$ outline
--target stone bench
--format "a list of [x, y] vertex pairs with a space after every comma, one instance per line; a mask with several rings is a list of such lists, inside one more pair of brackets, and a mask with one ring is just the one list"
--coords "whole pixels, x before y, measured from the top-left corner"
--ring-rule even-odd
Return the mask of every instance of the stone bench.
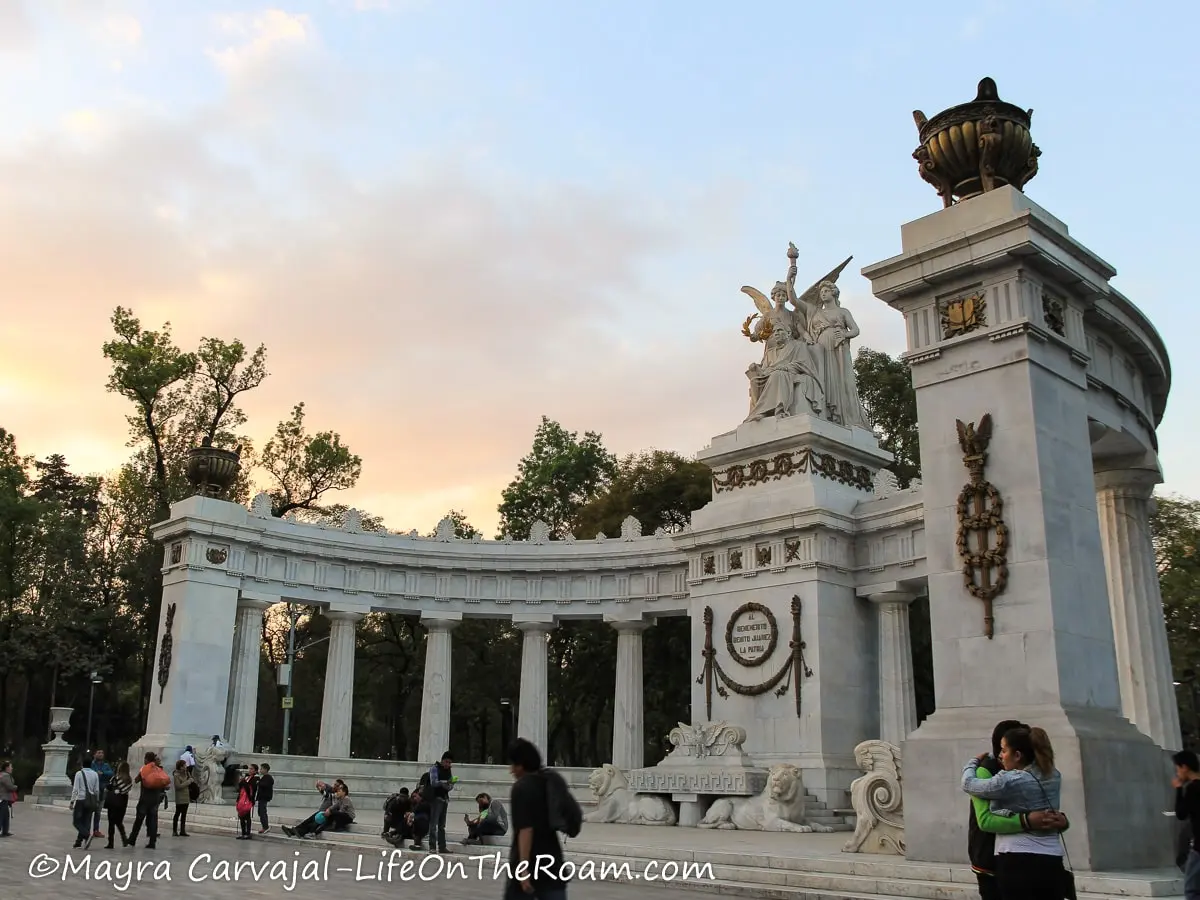
[[697, 765], [674, 768], [662, 765], [655, 767], [635, 770], [628, 775], [629, 788], [637, 794], [670, 796], [671, 801], [679, 804], [679, 826], [696, 828], [714, 798], [721, 797], [747, 797], [759, 795], [766, 786], [767, 772], [760, 769], [716, 765], [709, 767]]

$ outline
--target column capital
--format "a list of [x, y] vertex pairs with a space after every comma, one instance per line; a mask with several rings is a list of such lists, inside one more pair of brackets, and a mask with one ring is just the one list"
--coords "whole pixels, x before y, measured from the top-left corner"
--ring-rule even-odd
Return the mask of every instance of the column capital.
[[1120, 468], [1094, 472], [1095, 485], [1097, 492], [1108, 492], [1120, 497], [1141, 500], [1149, 500], [1155, 488], [1163, 479], [1158, 471], [1142, 468]]
[[525, 633], [548, 633], [556, 628], [557, 624], [552, 617], [548, 618], [513, 617], [512, 623], [514, 627]]
[[461, 614], [447, 616], [422, 616], [420, 620], [421, 624], [425, 626], [427, 630], [433, 633], [450, 633], [461, 624], [462, 620]]
[[625, 632], [640, 633], [653, 626], [654, 622], [652, 620], [640, 619], [617, 619], [606, 616], [605, 621], [619, 633]]
[[866, 595], [866, 599], [873, 604], [881, 606], [891, 605], [904, 606], [909, 606], [917, 599], [918, 595], [912, 592], [900, 591], [886, 591]]
[[329, 619], [333, 622], [348, 622], [352, 624], [356, 624], [364, 618], [364, 613], [348, 610], [326, 609], [322, 611], [322, 616]]
[[255, 610], [261, 613], [277, 603], [280, 602], [279, 598], [272, 600], [268, 600], [261, 597], [241, 595], [238, 599], [237, 604], [238, 611], [247, 610]]

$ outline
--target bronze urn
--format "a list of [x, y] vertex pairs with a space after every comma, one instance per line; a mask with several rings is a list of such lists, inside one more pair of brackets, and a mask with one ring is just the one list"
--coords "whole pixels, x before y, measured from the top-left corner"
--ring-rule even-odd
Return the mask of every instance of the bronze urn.
[[995, 82], [990, 78], [985, 78], [979, 82], [976, 100], [952, 107], [928, 118], [919, 109], [913, 113], [919, 132], [920, 145], [912, 154], [918, 163], [921, 177], [935, 187], [945, 207], [1006, 185], [1021, 190], [1037, 173], [1040, 150], [1032, 141], [1030, 130], [1032, 110], [1025, 110], [999, 99]]
[[196, 495], [221, 498], [235, 482], [240, 470], [240, 452], [213, 447], [207, 438], [201, 446], [189, 450], [186, 473], [189, 481], [196, 490]]

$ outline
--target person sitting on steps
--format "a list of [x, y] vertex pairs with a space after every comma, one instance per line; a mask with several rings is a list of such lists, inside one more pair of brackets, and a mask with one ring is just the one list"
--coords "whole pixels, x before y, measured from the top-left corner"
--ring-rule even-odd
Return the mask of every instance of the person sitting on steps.
[[501, 802], [492, 798], [486, 793], [480, 793], [475, 797], [479, 811], [475, 818], [464, 813], [464, 821], [468, 828], [468, 836], [460, 842], [464, 845], [482, 843], [481, 839], [488, 836], [504, 836], [508, 829], [508, 819], [507, 812]]

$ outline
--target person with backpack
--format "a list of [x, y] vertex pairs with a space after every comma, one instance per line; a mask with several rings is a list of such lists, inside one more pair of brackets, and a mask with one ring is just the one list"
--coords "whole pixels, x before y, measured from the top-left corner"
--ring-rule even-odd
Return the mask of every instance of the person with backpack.
[[77, 834], [73, 848], [88, 847], [92, 839], [92, 828], [93, 818], [101, 807], [100, 797], [101, 789], [99, 774], [90, 767], [90, 759], [84, 758], [81, 762], [81, 766], [74, 776], [70, 798], [74, 826]]
[[158, 807], [164, 800], [167, 788], [171, 785], [171, 777], [161, 766], [160, 761], [155, 753], [147, 752], [144, 757], [145, 763], [134, 780], [142, 785], [136, 808], [135, 820], [125, 846], [135, 845], [143, 823], [145, 823], [148, 837], [147, 849], [155, 849], [158, 835]]
[[254, 808], [258, 782], [256, 766], [252, 766], [240, 780], [238, 786], [238, 796], [235, 807], [239, 822], [239, 840], [252, 838], [251, 829], [251, 819]]
[[540, 751], [526, 739], [517, 739], [509, 749], [510, 772], [515, 780], [510, 797], [511, 820], [513, 835], [510, 853], [510, 871], [505, 890], [505, 900], [516, 900], [532, 895], [541, 900], [565, 900], [567, 883], [561, 876], [563, 853], [558, 834], [561, 830], [570, 837], [578, 836], [581, 827], [582, 812], [561, 775], [542, 767]]
[[18, 801], [18, 789], [12, 774], [12, 763], [6, 759], [0, 759], [0, 837], [6, 837], [11, 836], [10, 823], [12, 815], [12, 806]]
[[458, 778], [452, 774], [452, 756], [448, 750], [442, 756], [440, 762], [433, 764], [428, 773], [429, 796], [430, 804], [429, 835], [430, 851], [444, 854], [448, 853], [446, 833], [446, 822], [449, 799], [449, 794]]
[[424, 773], [421, 778], [416, 789], [411, 794], [411, 810], [406, 819], [410, 817], [410, 822], [413, 834], [413, 842], [409, 848], [415, 850], [424, 850], [423, 842], [429, 830], [431, 807], [429, 800], [429, 786], [428, 773]]

